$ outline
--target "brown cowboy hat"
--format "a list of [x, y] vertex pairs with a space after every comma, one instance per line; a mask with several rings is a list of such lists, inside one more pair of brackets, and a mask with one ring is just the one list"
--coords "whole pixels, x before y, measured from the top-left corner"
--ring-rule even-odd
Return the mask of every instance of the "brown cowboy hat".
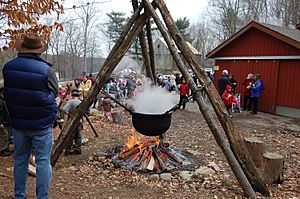
[[20, 53], [35, 53], [40, 54], [46, 51], [48, 47], [48, 46], [43, 40], [39, 34], [35, 33], [29, 33], [24, 36], [24, 39], [20, 39], [16, 40], [15, 46], [16, 50]]

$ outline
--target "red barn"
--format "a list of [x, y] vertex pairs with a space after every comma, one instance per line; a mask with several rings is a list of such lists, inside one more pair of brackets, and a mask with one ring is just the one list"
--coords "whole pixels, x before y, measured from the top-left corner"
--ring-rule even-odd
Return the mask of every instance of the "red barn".
[[237, 92], [242, 92], [243, 89], [242, 82], [246, 77], [249, 72], [261, 74], [262, 79], [264, 83], [265, 89], [259, 101], [259, 110], [265, 112], [294, 117], [300, 117], [300, 36], [299, 23], [295, 29], [289, 29], [282, 27], [255, 22], [251, 22], [238, 32], [209, 53], [206, 57], [216, 59], [215, 68], [220, 68], [216, 71], [216, 81], [221, 75], [222, 70], [227, 69], [234, 77], [238, 82]]

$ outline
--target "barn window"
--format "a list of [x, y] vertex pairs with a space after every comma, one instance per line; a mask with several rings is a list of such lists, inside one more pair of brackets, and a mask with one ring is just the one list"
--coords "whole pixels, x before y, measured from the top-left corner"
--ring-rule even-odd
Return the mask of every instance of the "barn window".
[[157, 48], [160, 48], [160, 44], [159, 45], [158, 43]]

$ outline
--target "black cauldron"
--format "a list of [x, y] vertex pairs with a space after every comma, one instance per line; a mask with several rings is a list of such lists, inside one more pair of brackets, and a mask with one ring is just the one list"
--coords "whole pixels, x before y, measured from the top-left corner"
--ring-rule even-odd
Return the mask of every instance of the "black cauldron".
[[179, 107], [179, 104], [175, 105], [174, 107], [162, 114], [153, 114], [137, 113], [127, 107], [114, 98], [110, 96], [110, 95], [103, 91], [100, 91], [105, 95], [110, 97], [113, 101], [122, 107], [129, 112], [132, 116], [132, 122], [135, 129], [141, 134], [148, 136], [159, 136], [165, 133], [169, 128], [171, 124], [171, 119], [172, 113], [176, 111]]
[[135, 129], [141, 134], [148, 136], [158, 136], [164, 134], [169, 128], [171, 124], [171, 118], [172, 114], [171, 113], [159, 114], [147, 114], [131, 112], [132, 118], [132, 122]]

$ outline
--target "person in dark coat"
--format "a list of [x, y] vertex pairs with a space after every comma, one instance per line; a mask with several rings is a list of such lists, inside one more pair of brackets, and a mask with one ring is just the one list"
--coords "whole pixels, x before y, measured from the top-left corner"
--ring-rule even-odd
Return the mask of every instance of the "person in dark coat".
[[196, 85], [197, 87], [198, 85], [198, 79], [195, 73], [194, 72], [192, 78], [194, 82]]
[[229, 74], [228, 77], [231, 83], [232, 87], [232, 92], [234, 93], [236, 89], [237, 85], [237, 81], [234, 79], [232, 74]]
[[182, 83], [181, 82], [180, 74], [176, 73], [175, 75], [175, 79], [176, 85], [177, 86]]
[[10, 116], [10, 123], [12, 132], [14, 136], [14, 198], [26, 198], [26, 185], [28, 169], [28, 162], [33, 146], [35, 150], [36, 176], [36, 198], [48, 198], [52, 172], [50, 162], [50, 158], [52, 146], [52, 126], [56, 118], [57, 106], [55, 99], [58, 94], [58, 81], [51, 64], [40, 57], [41, 54], [46, 51], [48, 46], [41, 36], [36, 33], [29, 33], [24, 36], [24, 39], [18, 39], [15, 44], [15, 47], [18, 52], [17, 58], [6, 63], [3, 69], [4, 85], [4, 96]]
[[222, 96], [222, 95], [226, 89], [226, 86], [229, 85], [232, 87], [232, 85], [228, 77], [228, 72], [227, 70], [223, 70], [222, 72], [222, 76], [218, 79], [218, 87], [219, 95]]

